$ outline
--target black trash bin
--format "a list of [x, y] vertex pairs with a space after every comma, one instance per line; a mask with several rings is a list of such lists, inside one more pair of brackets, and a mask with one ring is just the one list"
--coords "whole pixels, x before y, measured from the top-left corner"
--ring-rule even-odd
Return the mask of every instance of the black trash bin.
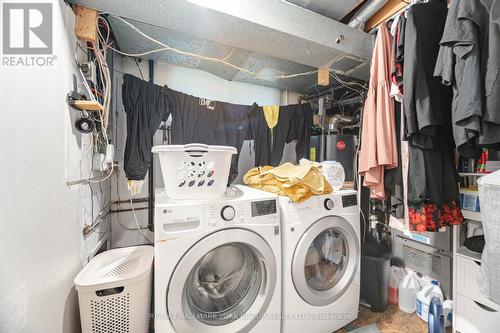
[[361, 267], [361, 299], [367, 302], [371, 306], [371, 310], [375, 312], [383, 312], [387, 309], [388, 303], [388, 291], [390, 267], [391, 251], [385, 246], [365, 243], [362, 250]]

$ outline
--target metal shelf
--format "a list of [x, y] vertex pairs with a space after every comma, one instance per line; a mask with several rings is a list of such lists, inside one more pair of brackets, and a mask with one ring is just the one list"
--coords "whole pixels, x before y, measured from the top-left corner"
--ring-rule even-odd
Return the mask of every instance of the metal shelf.
[[482, 254], [470, 250], [463, 246], [461, 246], [457, 251], [457, 255], [473, 260], [479, 262], [481, 262], [481, 258]]
[[459, 176], [464, 177], [472, 177], [472, 176], [476, 177], [480, 177], [489, 174], [487, 173], [473, 173], [459, 172]]
[[462, 213], [465, 219], [475, 220], [477, 221], [481, 221], [481, 214], [480, 212], [476, 212], [462, 209]]

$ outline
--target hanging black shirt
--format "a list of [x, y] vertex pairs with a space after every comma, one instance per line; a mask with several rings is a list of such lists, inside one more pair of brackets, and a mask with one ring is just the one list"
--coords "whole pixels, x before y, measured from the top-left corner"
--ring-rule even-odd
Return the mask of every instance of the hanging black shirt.
[[295, 149], [296, 153], [296, 163], [302, 158], [309, 158], [310, 134], [311, 128], [313, 124], [313, 115], [311, 107], [309, 103], [280, 106], [278, 118], [278, 122], [271, 132], [266, 122], [262, 108], [254, 103], [251, 115], [251, 138], [254, 139], [255, 153], [255, 166], [264, 166], [269, 165], [274, 166], [278, 166], [282, 160], [285, 144], [297, 140]]
[[437, 150], [447, 150], [454, 146], [451, 127], [451, 113], [452, 91], [451, 87], [443, 86], [438, 78], [433, 76], [435, 65], [439, 50], [439, 42], [443, 32], [447, 13], [446, 3], [440, 1], [412, 5], [407, 12], [404, 43], [404, 109], [406, 125], [406, 136], [413, 145], [426, 149]]

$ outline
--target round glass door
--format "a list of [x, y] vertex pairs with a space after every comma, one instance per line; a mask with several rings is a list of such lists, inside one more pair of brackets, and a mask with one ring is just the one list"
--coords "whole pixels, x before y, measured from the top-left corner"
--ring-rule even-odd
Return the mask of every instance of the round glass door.
[[262, 273], [260, 264], [252, 249], [247, 245], [240, 243], [229, 243], [212, 250], [199, 260], [192, 270], [185, 284], [186, 298], [191, 311], [197, 319], [209, 325], [224, 325], [237, 319], [251, 307], [259, 291], [262, 278]]
[[307, 252], [305, 261], [304, 270], [306, 280], [309, 286], [314, 289], [320, 291], [324, 291], [330, 289], [340, 281], [347, 267], [348, 257], [348, 248], [346, 238], [338, 231], [333, 228], [329, 228], [321, 232], [312, 242]]
[[166, 303], [170, 321], [176, 332], [226, 333], [248, 331], [258, 322], [267, 309], [273, 297], [277, 283], [277, 266], [274, 252], [266, 241], [256, 233], [242, 229], [234, 228], [221, 230], [208, 235], [197, 242], [188, 250], [178, 262], [170, 279], [166, 295]]
[[337, 216], [327, 216], [313, 223], [304, 233], [299, 241], [295, 250], [292, 262], [292, 277], [296, 290], [303, 299], [312, 305], [321, 306], [327, 305], [333, 302], [343, 294], [353, 281], [359, 261], [359, 242], [355, 230], [347, 220]]

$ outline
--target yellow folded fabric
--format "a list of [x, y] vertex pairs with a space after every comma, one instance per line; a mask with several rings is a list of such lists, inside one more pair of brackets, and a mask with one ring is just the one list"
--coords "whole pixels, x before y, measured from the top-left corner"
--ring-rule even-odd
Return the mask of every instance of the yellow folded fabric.
[[279, 105], [266, 105], [268, 106], [263, 106], [264, 117], [269, 128], [271, 130], [277, 125], [279, 116]]
[[314, 195], [332, 193], [332, 187], [326, 179], [321, 171], [321, 164], [304, 159], [303, 158], [298, 166], [290, 163], [285, 163], [277, 167], [267, 166], [253, 168], [246, 173], [243, 179], [244, 183], [251, 187], [257, 188], [266, 191], [290, 197], [292, 201], [297, 202], [303, 201]]

